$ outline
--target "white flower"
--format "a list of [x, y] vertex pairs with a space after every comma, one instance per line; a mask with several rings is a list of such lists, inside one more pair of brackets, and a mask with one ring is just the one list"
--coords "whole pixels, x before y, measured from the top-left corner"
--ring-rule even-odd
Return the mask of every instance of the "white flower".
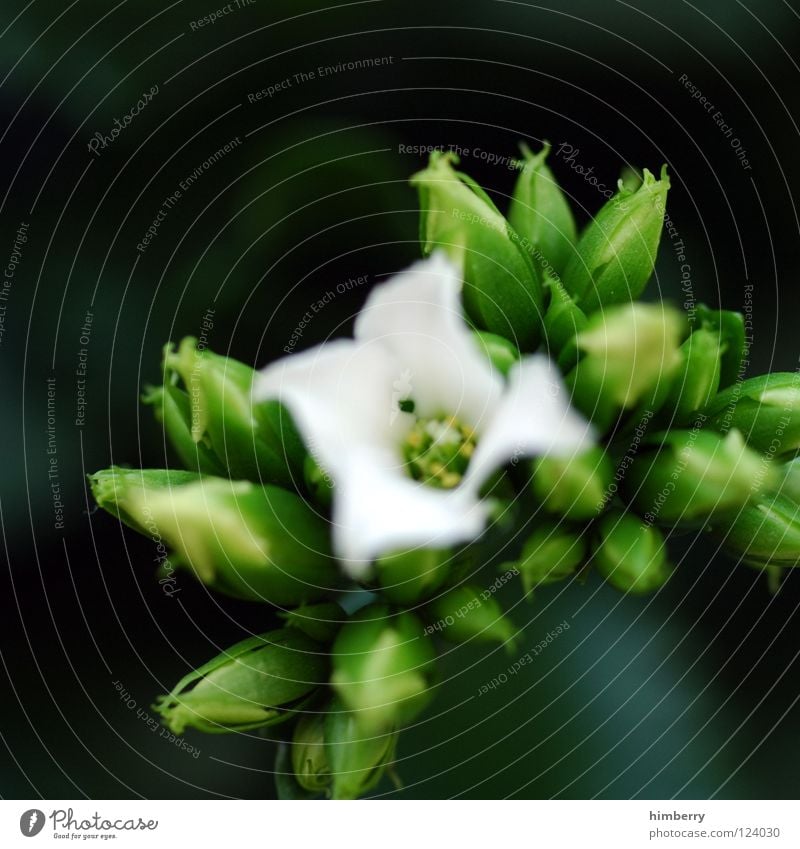
[[442, 548], [476, 538], [486, 526], [490, 505], [479, 497], [479, 489], [495, 469], [522, 456], [553, 454], [570, 455], [583, 449], [592, 439], [588, 423], [570, 407], [559, 373], [545, 355], [527, 356], [514, 366], [506, 382], [491, 366], [462, 317], [458, 270], [440, 253], [375, 288], [355, 323], [355, 339], [332, 341], [302, 353], [289, 355], [264, 369], [255, 387], [256, 399], [279, 398], [291, 412], [314, 458], [334, 480], [333, 539], [335, 552], [353, 577], [363, 576], [376, 556], [417, 547]]

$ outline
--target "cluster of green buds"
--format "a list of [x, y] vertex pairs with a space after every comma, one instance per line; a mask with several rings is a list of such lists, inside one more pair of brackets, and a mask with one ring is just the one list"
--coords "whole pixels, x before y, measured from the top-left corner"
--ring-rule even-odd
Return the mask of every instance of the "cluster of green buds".
[[[359, 798], [393, 773], [401, 731], [418, 720], [440, 686], [436, 654], [450, 644], [514, 648], [520, 635], [506, 608], [557, 583], [589, 581], [593, 575], [620, 592], [639, 595], [660, 589], [672, 573], [667, 547], [674, 529], [701, 528], [715, 536], [735, 558], [769, 572], [800, 563], [800, 376], [785, 372], [745, 380], [746, 342], [742, 315], [699, 305], [686, 314], [668, 303], [639, 301], [654, 270], [669, 188], [666, 172], [620, 180], [618, 190], [583, 229], [548, 163], [549, 145], [535, 153], [524, 145], [506, 217], [474, 179], [460, 171], [455, 155], [437, 152], [411, 182], [420, 195], [422, 252], [444, 252], [462, 275], [461, 301], [475, 345], [499, 380], [510, 379], [524, 356], [541, 348], [557, 363], [574, 406], [592, 425], [596, 443], [577, 452], [512, 461], [482, 484], [494, 523], [466, 545], [383, 550], [359, 573], [337, 560], [332, 507], [339, 489], [301, 438], [288, 410], [276, 401], [253, 401], [254, 368], [210, 351], [191, 337], [163, 349], [162, 384], [145, 392], [179, 469], [141, 470], [114, 466], [88, 478], [95, 500], [106, 511], [159, 546], [160, 556], [212, 591], [272, 606], [279, 628], [239, 643], [188, 673], [155, 707], [172, 732], [241, 733], [263, 729], [277, 743], [276, 786], [284, 798]], [[411, 424], [398, 458], [416, 485], [450, 492], [467, 476], [481, 436], [457, 417], [440, 415]], [[499, 578], [491, 565], [501, 549], [505, 554]]]

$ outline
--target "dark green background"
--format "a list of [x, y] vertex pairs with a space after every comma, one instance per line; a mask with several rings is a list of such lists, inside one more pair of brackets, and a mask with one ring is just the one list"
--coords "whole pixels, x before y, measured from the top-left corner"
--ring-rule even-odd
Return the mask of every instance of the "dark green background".
[[[361, 2], [329, 6], [304, 0], [260, 0], [195, 33], [189, 23], [215, 10], [212, 2], [33, 3], [4, 0], [1, 13], [0, 261], [4, 268], [20, 221], [29, 222], [29, 236], [10, 294], [0, 355], [2, 400], [0, 489], [4, 551], [2, 655], [8, 680], [2, 687], [0, 793], [7, 797], [269, 797], [272, 745], [254, 736], [189, 738], [202, 751], [198, 760], [159, 738], [117, 696], [118, 679], [142, 708], [192, 666], [250, 630], [265, 631], [274, 621], [268, 610], [215, 598], [183, 577], [177, 597], [165, 597], [154, 578], [154, 547], [91, 509], [82, 476], [112, 462], [158, 466], [165, 462], [160, 433], [138, 399], [143, 383], [157, 380], [163, 342], [198, 332], [206, 308], [217, 309], [209, 345], [260, 366], [279, 353], [312, 301], [342, 281], [367, 274], [371, 283], [416, 258], [416, 199], [406, 180], [424, 159], [399, 152], [399, 145], [457, 145], [509, 157], [520, 139], [571, 144], [607, 185], [628, 165], [671, 168], [669, 211], [684, 240], [696, 299], [741, 309], [746, 285], [753, 284], [753, 372], [797, 367], [797, 212], [800, 19], [795, 1], [695, 2]], [[446, 656], [439, 696], [420, 724], [402, 736], [399, 771], [406, 785], [395, 797], [795, 797], [799, 790], [792, 755], [798, 745], [798, 581], [792, 576], [774, 598], [756, 573], [716, 555], [713, 545], [689, 535], [672, 543], [679, 571], [652, 600], [626, 599], [596, 582], [542, 591], [536, 605], [513, 610], [529, 649], [565, 618], [572, 625], [525, 671], [491, 694], [475, 698], [479, 685], [504, 671], [515, 658], [465, 647]], [[243, 143], [204, 174], [171, 210], [145, 254], [135, 248], [167, 195], [215, 150], [238, 135]], [[66, 528], [55, 530], [46, 451], [46, 378], [56, 375], [56, 437]], [[368, 288], [362, 286], [327, 305], [306, 329], [300, 348], [347, 329]], [[745, 171], [717, 125], [678, 80], [684, 73], [708, 96], [746, 148], [753, 170]], [[88, 352], [87, 421], [76, 428], [74, 410], [81, 327], [87, 310], [95, 314]], [[551, 162], [585, 221], [601, 202], [595, 189], [556, 158]], [[106, 133], [155, 84], [159, 94], [97, 159], [86, 148], [94, 132]], [[461, 164], [504, 204], [514, 175], [471, 154]], [[678, 264], [666, 243], [649, 293], [682, 301]], [[322, 65], [391, 55], [391, 64], [294, 83], [293, 75]], [[252, 105], [246, 95], [289, 77], [292, 86]]]

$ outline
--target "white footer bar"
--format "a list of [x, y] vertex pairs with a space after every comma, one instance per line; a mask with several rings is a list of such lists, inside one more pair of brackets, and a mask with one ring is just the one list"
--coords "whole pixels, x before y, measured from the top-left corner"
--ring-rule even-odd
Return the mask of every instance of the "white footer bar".
[[673, 847], [694, 846], [800, 847], [800, 806], [795, 802], [757, 801], [417, 801], [305, 802], [247, 801], [0, 801], [0, 846], [23, 846], [80, 844], [124, 846], [242, 849], [253, 846], [286, 849], [491, 849], [502, 847], [541, 849], [581, 847], [624, 849], [651, 846]]

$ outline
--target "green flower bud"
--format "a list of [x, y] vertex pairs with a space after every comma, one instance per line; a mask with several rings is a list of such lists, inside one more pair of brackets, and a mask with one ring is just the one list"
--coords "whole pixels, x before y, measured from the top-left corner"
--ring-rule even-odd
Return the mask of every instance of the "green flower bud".
[[209, 733], [221, 733], [250, 730], [276, 724], [289, 718], [308, 704], [319, 686], [325, 683], [328, 672], [328, 659], [318, 644], [296, 630], [281, 629], [242, 641], [181, 679], [170, 694], [160, 697], [154, 707], [174, 734], [182, 734], [188, 726]]
[[310, 792], [300, 786], [295, 776], [292, 764], [291, 749], [291, 744], [279, 739], [277, 747], [274, 764], [273, 773], [277, 798], [281, 800], [311, 800], [320, 794], [314, 792]]
[[582, 537], [557, 525], [549, 523], [540, 523], [525, 543], [521, 556], [514, 566], [520, 573], [526, 596], [531, 594], [534, 589], [564, 580], [573, 576], [584, 562], [586, 554], [586, 544]]
[[614, 472], [611, 462], [601, 447], [593, 447], [585, 452], [571, 456], [547, 456], [532, 462], [533, 476], [531, 480], [531, 489], [547, 511], [574, 520], [593, 519], [601, 512], [609, 497], [608, 493]]
[[602, 307], [636, 300], [642, 293], [653, 271], [661, 235], [668, 191], [670, 185], [665, 166], [658, 181], [650, 171], [644, 169], [642, 185], [635, 191], [630, 191], [620, 182], [618, 193], [607, 202], [583, 233], [563, 275], [563, 282], [568, 292], [576, 298], [580, 307], [588, 314]]
[[721, 540], [728, 551], [751, 565], [764, 566], [773, 565], [790, 567], [800, 565], [800, 504], [783, 494], [762, 495], [753, 500], [740, 511], [713, 523], [711, 530]]
[[781, 465], [777, 471], [779, 477], [779, 481], [775, 487], [776, 491], [793, 501], [800, 503], [800, 457], [796, 457]]
[[168, 492], [177, 487], [200, 481], [202, 477], [195, 472], [180, 470], [141, 470], [113, 466], [108, 469], [96, 472], [88, 477], [93, 496], [98, 505], [128, 526], [144, 535], [152, 535], [154, 524], [151, 516], [142, 513], [136, 500], [130, 501], [131, 494], [142, 489], [155, 493], [161, 491]]
[[176, 350], [170, 343], [164, 349], [164, 370], [181, 376], [187, 391], [191, 414], [191, 437], [196, 443], [206, 440], [232, 477], [276, 483], [287, 486], [301, 478], [304, 453], [301, 440], [286, 410], [278, 402], [270, 401], [254, 405], [251, 396], [255, 370], [231, 358], [220, 356], [206, 349], [198, 349], [196, 339], [186, 336]]
[[164, 471], [137, 471], [112, 468], [91, 476], [90, 480], [97, 503], [141, 532], [163, 541], [177, 552], [179, 562], [194, 571], [197, 577], [212, 588], [236, 597], [280, 605], [293, 605], [321, 598], [338, 584], [339, 578], [335, 562], [331, 557], [328, 524], [320, 518], [296, 495], [280, 488], [211, 477], [200, 478], [189, 473], [182, 479]]
[[660, 412], [662, 417], [669, 421], [670, 417], [664, 408], [672, 386], [673, 376], [665, 376], [656, 382], [633, 409], [625, 414], [620, 433], [629, 434], [636, 429], [647, 429], [656, 414]]
[[640, 454], [629, 467], [625, 479], [625, 490], [631, 502], [648, 522], [691, 525], [704, 522], [712, 514], [741, 509], [760, 489], [770, 486], [775, 480], [775, 473], [764, 458], [747, 447], [739, 431], [732, 431], [724, 437], [709, 431], [694, 430], [674, 430], [654, 437], [642, 446]]
[[[485, 545], [501, 545], [506, 536], [506, 529], [497, 530], [500, 523], [505, 520], [509, 522], [509, 528], [513, 528], [514, 522], [510, 515], [512, 511], [505, 507], [505, 516], [498, 518], [492, 517], [492, 523], [478, 543], [457, 548], [453, 553], [448, 565], [448, 575], [444, 586], [450, 588], [460, 584], [476, 575], [485, 562]], [[490, 497], [494, 500], [495, 496], [493, 492]]]
[[519, 238], [489, 198], [474, 181], [451, 166], [458, 161], [454, 155], [433, 152], [427, 168], [413, 176], [411, 182], [419, 191], [421, 212], [420, 235], [425, 255], [436, 249], [443, 249], [462, 270], [464, 282], [463, 300], [466, 310], [477, 326], [510, 339], [522, 350], [534, 350], [539, 340], [544, 299], [540, 276]]
[[325, 741], [325, 732], [326, 714], [320, 712], [303, 714], [298, 721], [295, 727], [292, 739], [291, 752], [292, 769], [299, 785], [308, 792], [318, 794], [324, 792], [331, 784], [330, 769]]
[[340, 700], [334, 699], [325, 717], [325, 741], [332, 782], [331, 793], [333, 799], [358, 799], [377, 786], [389, 765], [393, 762], [399, 735], [394, 729], [378, 732], [364, 732], [358, 717], [346, 709]]
[[474, 336], [481, 350], [490, 362], [502, 375], [507, 376], [511, 368], [520, 358], [519, 350], [508, 340], [496, 334], [483, 331], [475, 331]]
[[720, 388], [724, 389], [738, 380], [743, 371], [747, 347], [745, 328], [743, 315], [737, 312], [724, 310], [715, 310], [703, 305], [697, 305], [696, 310], [696, 316], [703, 328], [718, 332], [721, 345]]
[[425, 636], [422, 623], [411, 613], [403, 612], [392, 615], [386, 605], [371, 604], [361, 610], [340, 631], [332, 650], [334, 669], [331, 682], [346, 707], [355, 712], [358, 723], [365, 732], [374, 732], [407, 724], [425, 707], [430, 697], [429, 685], [435, 656], [431, 641]]
[[452, 553], [448, 550], [426, 549], [417, 549], [388, 554], [375, 561], [375, 572], [382, 596], [396, 604], [409, 605], [428, 597], [438, 589], [449, 578]]
[[347, 618], [342, 608], [334, 602], [327, 602], [311, 605], [303, 605], [292, 610], [284, 611], [278, 614], [285, 623], [286, 627], [298, 629], [316, 641], [322, 643], [331, 643]]
[[643, 175], [641, 171], [631, 166], [624, 166], [620, 175], [619, 182], [626, 191], [631, 192], [636, 192], [641, 187], [643, 180]]
[[469, 585], [463, 585], [450, 590], [432, 601], [428, 607], [428, 618], [430, 622], [426, 630], [430, 633], [436, 631], [449, 641], [457, 643], [471, 641], [506, 644], [509, 649], [513, 649], [517, 629], [504, 612], [490, 588], [485, 590]]
[[550, 350], [559, 354], [576, 335], [586, 327], [588, 320], [585, 314], [577, 305], [574, 300], [567, 292], [560, 280], [548, 279], [547, 283], [551, 293], [551, 299], [544, 320], [546, 343]]
[[676, 425], [686, 425], [691, 421], [693, 413], [703, 410], [711, 401], [717, 393], [720, 379], [721, 357], [721, 344], [719, 332], [700, 328], [690, 335], [681, 346], [680, 350], [683, 360], [676, 372], [669, 395], [666, 400], [666, 413]]
[[674, 309], [661, 305], [634, 303], [606, 309], [591, 316], [586, 326], [575, 338], [575, 345], [583, 355], [576, 367], [567, 375], [566, 382], [573, 392], [572, 402], [604, 431], [610, 427], [621, 409], [632, 409], [641, 401], [668, 393], [675, 370], [682, 360], [679, 351], [681, 327], [680, 317]]
[[662, 534], [654, 527], [643, 525], [641, 519], [632, 514], [612, 512], [603, 517], [598, 526], [598, 540], [592, 556], [592, 561], [600, 575], [620, 591], [641, 594], [651, 592], [662, 586], [670, 575], [671, 569], [667, 561], [665, 542]]
[[308, 491], [317, 503], [328, 509], [332, 504], [333, 498], [334, 482], [330, 475], [322, 469], [311, 454], [307, 454], [304, 461], [304, 479], [306, 487]]
[[189, 398], [187, 394], [175, 386], [168, 384], [161, 387], [149, 387], [142, 398], [142, 402], [153, 407], [155, 417], [163, 426], [165, 434], [182, 464], [189, 469], [203, 473], [215, 475], [224, 475], [226, 471], [223, 465], [214, 453], [207, 438], [195, 442], [191, 430], [191, 415]]
[[747, 380], [732, 386], [717, 395], [706, 411], [708, 418], [708, 426], [724, 433], [731, 428], [741, 431], [749, 445], [771, 457], [778, 457], [793, 454], [800, 449], [800, 374], [776, 372]]
[[541, 151], [535, 155], [524, 143], [520, 145], [525, 161], [515, 186], [509, 211], [509, 222], [540, 266], [546, 264], [559, 275], [566, 266], [573, 253], [577, 237], [575, 221], [568, 202], [546, 162], [551, 148], [549, 143], [545, 143]]
[[[336, 799], [358, 799], [377, 786], [394, 757], [399, 734], [395, 731], [366, 735], [360, 728], [353, 713], [346, 710], [339, 700], [334, 699], [323, 711], [304, 715], [295, 726], [291, 749], [291, 768], [300, 790], [316, 795], [324, 792]], [[291, 796], [297, 798], [299, 793]]]

